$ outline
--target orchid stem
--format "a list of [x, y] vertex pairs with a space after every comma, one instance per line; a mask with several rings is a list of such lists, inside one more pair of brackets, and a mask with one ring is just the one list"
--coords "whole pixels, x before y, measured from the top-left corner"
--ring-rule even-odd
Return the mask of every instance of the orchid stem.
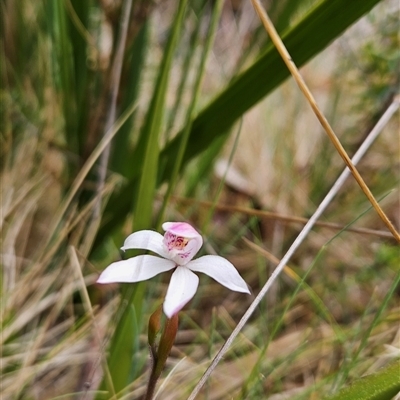
[[[171, 318], [166, 320], [161, 338], [157, 350], [155, 343], [149, 343], [152, 362], [151, 368], [151, 372], [147, 388], [147, 391], [144, 400], [152, 400], [153, 398], [157, 382], [164, 368], [176, 336], [178, 328], [178, 314], [174, 314]], [[160, 317], [161, 311], [160, 313], [161, 307], [153, 314], [155, 318], [153, 321]], [[149, 331], [150, 329], [150, 323], [149, 325]]]
[[147, 389], [146, 396], [145, 394], [144, 400], [152, 400], [153, 398], [157, 382], [161, 374], [162, 368], [158, 369], [157, 367], [158, 363], [158, 358], [156, 353], [154, 350], [154, 348], [150, 348], [150, 350], [152, 361], [151, 373], [148, 384]]

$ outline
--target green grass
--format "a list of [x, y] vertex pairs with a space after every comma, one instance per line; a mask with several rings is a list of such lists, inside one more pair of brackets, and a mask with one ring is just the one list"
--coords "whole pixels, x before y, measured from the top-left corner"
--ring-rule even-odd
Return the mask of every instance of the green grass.
[[[43, 3], [23, 1], [2, 3], [3, 19], [0, 170], [1, 188], [1, 396], [5, 399], [113, 398], [138, 399], [144, 395], [150, 368], [146, 328], [149, 317], [162, 302], [169, 280], [168, 274], [136, 285], [95, 285], [99, 273], [111, 262], [137, 253], [120, 254], [119, 248], [131, 230], [156, 229], [166, 220], [190, 222], [204, 234], [203, 254], [221, 254], [236, 266], [253, 291], [251, 296], [231, 292], [202, 275], [197, 295], [181, 313], [178, 334], [158, 386], [161, 399], [186, 399], [297, 235], [343, 169], [343, 163], [319, 125], [272, 45], [246, 1], [236, 10], [230, 1], [133, 2], [122, 65], [113, 58], [123, 32], [119, 6], [106, 6], [104, 2], [69, 0]], [[293, 399], [350, 398], [365, 389], [365, 399], [390, 399], [399, 388], [395, 377], [399, 354], [399, 249], [353, 179], [349, 178], [251, 317], [203, 387], [199, 399], [281, 399], [280, 395]], [[398, 83], [398, 5], [389, 0], [354, 1], [348, 8], [344, 0], [271, 2], [271, 17], [308, 84], [347, 151], [352, 155], [393, 99]], [[396, 135], [399, 128], [397, 111], [359, 165], [361, 174], [391, 220], [398, 226], [399, 145]], [[121, 66], [118, 86], [112, 83], [111, 70]], [[101, 155], [109, 143], [110, 158]], [[106, 176], [101, 173], [100, 163], [106, 163]], [[222, 160], [222, 169], [214, 169], [216, 161]], [[360, 23], [345, 31], [362, 16]], [[107, 119], [115, 108], [115, 118]], [[117, 88], [117, 97], [109, 95]]]

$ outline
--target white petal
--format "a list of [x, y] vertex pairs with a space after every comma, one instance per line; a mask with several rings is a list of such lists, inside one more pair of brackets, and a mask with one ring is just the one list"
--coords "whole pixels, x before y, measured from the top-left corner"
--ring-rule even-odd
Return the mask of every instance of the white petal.
[[163, 236], [157, 232], [149, 230], [142, 230], [133, 233], [127, 237], [121, 250], [134, 249], [144, 249], [149, 250], [156, 253], [165, 258], [168, 258], [168, 254], [165, 250], [163, 244]]
[[126, 260], [115, 262], [108, 266], [101, 274], [97, 282], [100, 283], [125, 282], [137, 282], [149, 279], [163, 272], [173, 269], [177, 265], [172, 261], [150, 255], [143, 255], [141, 256], [133, 257]]
[[199, 277], [184, 266], [178, 266], [172, 275], [163, 306], [164, 312], [168, 318], [170, 318], [184, 307], [192, 298], [195, 294], [199, 283]]
[[251, 294], [246, 283], [239, 274], [235, 267], [229, 261], [222, 257], [211, 255], [207, 255], [191, 261], [185, 266], [193, 271], [205, 273], [206, 274], [221, 284], [230, 289], [236, 291]]

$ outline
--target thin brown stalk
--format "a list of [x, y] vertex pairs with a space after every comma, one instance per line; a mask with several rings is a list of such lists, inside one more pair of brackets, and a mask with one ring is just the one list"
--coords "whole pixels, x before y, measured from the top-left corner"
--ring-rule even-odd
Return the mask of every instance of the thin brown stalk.
[[[286, 223], [299, 223], [305, 225], [308, 221], [308, 219], [303, 217], [290, 216], [268, 211], [252, 209], [247, 207], [227, 205], [228, 204], [218, 204], [214, 205], [214, 203], [209, 201], [203, 201], [191, 198], [185, 198], [177, 196], [171, 196], [172, 199], [181, 204], [193, 205], [194, 204], [204, 208], [209, 208], [213, 207], [219, 211], [236, 212], [246, 215], [252, 216], [256, 216], [262, 219], [268, 219], [277, 220]], [[384, 238], [391, 238], [394, 236], [389, 232], [365, 228], [348, 227], [346, 230], [351, 232], [368, 235], [372, 235]], [[339, 231], [345, 228], [343, 225], [336, 223], [318, 221], [314, 224], [317, 226]]]
[[261, 20], [266, 30], [296, 82], [306, 98], [329, 138], [344, 161], [355, 179], [370, 202], [380, 217], [397, 241], [400, 243], [400, 235], [384, 212], [361, 176], [325, 117], [317, 104], [315, 99], [305, 82], [294, 62], [271, 21], [267, 13], [261, 4], [259, 0], [251, 0], [253, 5]]

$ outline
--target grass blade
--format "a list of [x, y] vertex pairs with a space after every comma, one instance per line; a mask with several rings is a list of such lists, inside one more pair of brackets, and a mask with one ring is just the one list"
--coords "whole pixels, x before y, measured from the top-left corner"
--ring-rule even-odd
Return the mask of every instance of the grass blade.
[[69, 149], [75, 153], [78, 153], [78, 140], [76, 119], [71, 117], [76, 115], [77, 109], [75, 89], [74, 55], [68, 27], [68, 16], [63, 2], [46, 2], [47, 18], [51, 33], [54, 58], [53, 59], [56, 86], [61, 97], [62, 107], [64, 116], [65, 130], [68, 145]]
[[333, 396], [326, 398], [326, 400], [390, 400], [400, 392], [400, 361], [396, 361], [384, 369], [374, 374], [361, 378], [353, 383], [351, 386], [345, 388]]

